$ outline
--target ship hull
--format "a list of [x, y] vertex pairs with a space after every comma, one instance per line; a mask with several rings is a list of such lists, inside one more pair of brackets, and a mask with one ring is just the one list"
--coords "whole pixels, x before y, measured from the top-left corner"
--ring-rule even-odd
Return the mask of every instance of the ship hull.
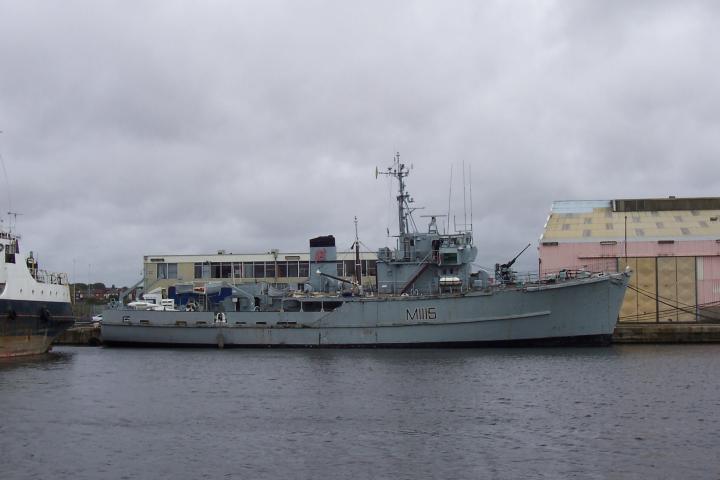
[[45, 353], [50, 350], [52, 341], [61, 333], [74, 324], [71, 305], [64, 302], [50, 302], [23, 300], [6, 300], [0, 300], [0, 357], [10, 357]]
[[608, 344], [612, 335], [628, 281], [628, 275], [622, 273], [550, 285], [451, 295], [351, 298], [332, 311], [302, 312], [225, 312], [219, 323], [217, 314], [205, 312], [105, 310], [102, 328], [102, 340], [107, 345], [257, 347], [277, 346], [290, 347], [391, 347], [525, 345]]

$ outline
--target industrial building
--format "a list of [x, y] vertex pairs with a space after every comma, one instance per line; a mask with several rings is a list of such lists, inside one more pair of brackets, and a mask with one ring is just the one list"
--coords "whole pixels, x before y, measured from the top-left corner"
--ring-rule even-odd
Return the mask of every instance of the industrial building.
[[[302, 289], [309, 278], [311, 265], [309, 253], [290, 253], [273, 250], [265, 253], [234, 254], [222, 251], [209, 255], [144, 255], [144, 269], [143, 288], [146, 293], [159, 288], [164, 289], [179, 284], [192, 284], [197, 287], [202, 287], [211, 282], [223, 282], [233, 285], [262, 282], [270, 284], [278, 288]], [[351, 281], [355, 276], [355, 251], [336, 252], [336, 258], [328, 257], [327, 261], [336, 263], [333, 274]], [[366, 287], [375, 285], [376, 265], [377, 254], [373, 253], [360, 252], [360, 264], [362, 268], [362, 284]], [[316, 264], [317, 258], [311, 263]]]
[[546, 277], [566, 268], [572, 271], [617, 271], [629, 266], [634, 272], [620, 315], [620, 322], [720, 322], [720, 198], [680, 198], [671, 197], [656, 199], [632, 199], [589, 201], [554, 201], [540, 240], [539, 250], [540, 274]]

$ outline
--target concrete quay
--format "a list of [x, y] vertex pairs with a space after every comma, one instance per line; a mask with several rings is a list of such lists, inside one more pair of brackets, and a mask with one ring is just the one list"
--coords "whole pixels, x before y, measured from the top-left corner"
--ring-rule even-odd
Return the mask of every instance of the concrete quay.
[[669, 343], [677, 344], [688, 343], [715, 343], [720, 342], [720, 324], [694, 323], [620, 323], [615, 328], [612, 341], [616, 344]]
[[76, 325], [67, 330], [57, 337], [53, 343], [53, 345], [65, 345], [88, 346], [98, 346], [102, 345], [101, 332], [100, 326], [96, 326], [92, 325]]

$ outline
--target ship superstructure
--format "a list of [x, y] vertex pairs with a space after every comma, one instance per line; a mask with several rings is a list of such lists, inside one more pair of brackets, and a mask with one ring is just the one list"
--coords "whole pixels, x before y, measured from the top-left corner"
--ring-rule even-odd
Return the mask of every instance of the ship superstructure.
[[471, 271], [471, 266], [477, 255], [477, 249], [473, 244], [472, 229], [447, 234], [439, 233], [436, 215], [431, 215], [426, 232], [418, 232], [412, 219], [411, 198], [406, 189], [405, 179], [409, 173], [407, 166], [400, 161], [400, 157], [396, 154], [393, 166], [379, 173], [397, 178], [400, 194], [396, 197], [398, 205], [398, 241], [396, 249], [383, 248], [378, 251], [377, 283], [379, 293], [399, 295], [410, 293], [417, 295], [456, 291], [460, 292], [467, 291], [473, 287]]

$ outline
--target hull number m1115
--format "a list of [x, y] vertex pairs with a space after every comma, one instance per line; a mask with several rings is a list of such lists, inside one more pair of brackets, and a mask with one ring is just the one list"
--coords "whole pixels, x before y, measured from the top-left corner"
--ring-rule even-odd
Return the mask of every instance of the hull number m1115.
[[415, 308], [414, 310], [406, 309], [406, 321], [427, 320], [432, 320], [436, 319], [436, 307], [424, 307], [420, 308]]

